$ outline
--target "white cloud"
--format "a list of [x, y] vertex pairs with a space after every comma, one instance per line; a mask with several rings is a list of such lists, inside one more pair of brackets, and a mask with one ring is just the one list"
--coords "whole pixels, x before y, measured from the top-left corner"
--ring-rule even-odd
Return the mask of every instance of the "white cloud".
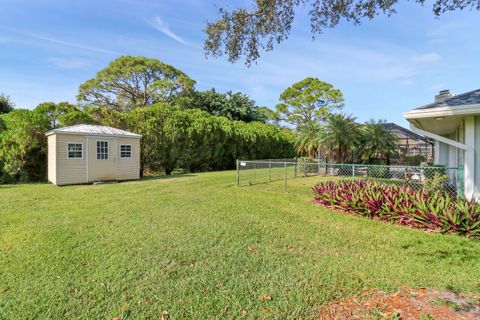
[[156, 16], [151, 24], [156, 29], [169, 37], [174, 40], [185, 45], [192, 46], [194, 46], [193, 45], [183, 39], [178, 35], [172, 31], [170, 30], [170, 26], [160, 18], [161, 17]]
[[64, 69], [70, 70], [77, 69], [81, 69], [90, 66], [92, 63], [92, 61], [80, 58], [51, 58], [50, 60], [53, 64], [59, 68]]
[[415, 56], [411, 58], [411, 61], [414, 63], [431, 63], [439, 61], [441, 58], [442, 57], [438, 54], [433, 52], [431, 53], [429, 53]]
[[122, 54], [114, 51], [113, 51], [95, 47], [87, 46], [81, 44], [69, 42], [57, 39], [50, 37], [34, 34], [29, 33], [25, 33], [19, 32], [20, 34], [39, 40], [43, 41], [62, 45], [79, 49], [90, 51], [107, 54], [114, 55], [120, 55]]

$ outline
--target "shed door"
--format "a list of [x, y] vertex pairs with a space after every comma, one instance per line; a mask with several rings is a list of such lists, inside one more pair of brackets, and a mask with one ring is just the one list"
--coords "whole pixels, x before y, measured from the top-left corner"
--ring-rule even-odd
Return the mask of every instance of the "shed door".
[[117, 146], [116, 139], [96, 137], [94, 138], [88, 138], [88, 181], [95, 181], [114, 180], [116, 179], [117, 151]]

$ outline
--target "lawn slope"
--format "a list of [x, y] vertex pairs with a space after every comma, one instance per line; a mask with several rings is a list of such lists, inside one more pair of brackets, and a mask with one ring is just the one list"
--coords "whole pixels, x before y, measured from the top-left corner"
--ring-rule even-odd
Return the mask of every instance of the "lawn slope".
[[338, 297], [354, 294], [368, 288], [395, 289], [403, 285], [480, 292], [480, 242], [464, 238], [434, 234], [336, 213], [312, 204], [311, 186], [320, 178], [303, 178], [289, 181], [289, 193], [283, 192], [283, 182], [238, 188], [235, 184], [235, 172], [217, 172], [146, 180], [109, 185], [58, 187], [43, 185], [0, 186], [0, 319], [106, 318], [159, 319], [163, 313], [171, 319], [260, 317], [281, 318], [314, 317], [318, 306]]

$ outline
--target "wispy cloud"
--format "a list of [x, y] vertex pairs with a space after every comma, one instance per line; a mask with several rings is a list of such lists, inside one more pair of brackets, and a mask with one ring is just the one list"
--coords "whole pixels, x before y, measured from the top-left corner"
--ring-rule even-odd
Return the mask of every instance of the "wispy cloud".
[[402, 80], [401, 83], [406, 86], [410, 86], [414, 84], [414, 81], [411, 79], [404, 79], [406, 80]]
[[441, 58], [442, 57], [438, 54], [433, 52], [431, 53], [429, 53], [415, 56], [411, 58], [411, 61], [414, 63], [431, 63], [439, 61]]
[[52, 43], [70, 47], [84, 50], [107, 54], [112, 55], [121, 55], [121, 53], [96, 47], [87, 46], [82, 44], [64, 41], [62, 40], [47, 36], [40, 35], [36, 34], [19, 32], [21, 34], [28, 37], [39, 40]]
[[183, 39], [178, 35], [171, 30], [169, 25], [160, 18], [160, 17], [156, 16], [151, 23], [154, 28], [174, 40], [185, 45], [192, 46], [194, 46], [192, 44], [188, 42]]
[[81, 58], [50, 58], [52, 59], [48, 59], [57, 67], [63, 69], [71, 70], [76, 69], [81, 69], [89, 66], [93, 63], [91, 62], [93, 61]]
[[443, 83], [437, 83], [432, 85], [427, 88], [428, 91], [438, 91], [444, 89], [445, 89], [446, 86], [445, 83], [441, 82]]

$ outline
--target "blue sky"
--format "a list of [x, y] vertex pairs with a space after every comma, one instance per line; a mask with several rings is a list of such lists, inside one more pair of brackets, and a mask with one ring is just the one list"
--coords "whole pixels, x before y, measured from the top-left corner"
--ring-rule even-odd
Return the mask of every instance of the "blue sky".
[[[299, 12], [290, 38], [271, 52], [264, 53], [256, 65], [247, 68], [243, 62], [232, 64], [223, 59], [205, 58], [202, 48], [204, 36], [202, 30], [207, 20], [212, 20], [218, 15], [215, 5], [234, 7], [233, 1], [221, 0], [208, 1], [194, 0], [121, 0], [111, 1], [0, 0], [0, 92], [10, 95], [17, 107], [32, 108], [44, 101], [75, 101], [78, 86], [117, 57], [124, 54], [155, 57], [180, 69], [197, 81], [197, 89], [204, 90], [214, 87], [221, 91], [233, 90], [245, 92], [260, 105], [274, 107], [281, 92], [291, 84], [310, 75], [331, 83], [345, 94], [345, 112], [355, 114], [361, 122], [371, 118], [384, 119], [406, 125], [400, 113], [431, 101], [438, 90], [447, 89], [459, 93], [479, 88], [480, 59], [480, 43], [477, 38], [480, 27], [480, 11], [451, 12], [435, 20], [428, 4], [424, 7], [408, 2], [397, 7], [397, 14], [389, 18], [381, 16], [358, 26], [345, 23], [316, 37], [312, 42], [306, 10]], [[235, 5], [251, 3], [241, 0]]]

